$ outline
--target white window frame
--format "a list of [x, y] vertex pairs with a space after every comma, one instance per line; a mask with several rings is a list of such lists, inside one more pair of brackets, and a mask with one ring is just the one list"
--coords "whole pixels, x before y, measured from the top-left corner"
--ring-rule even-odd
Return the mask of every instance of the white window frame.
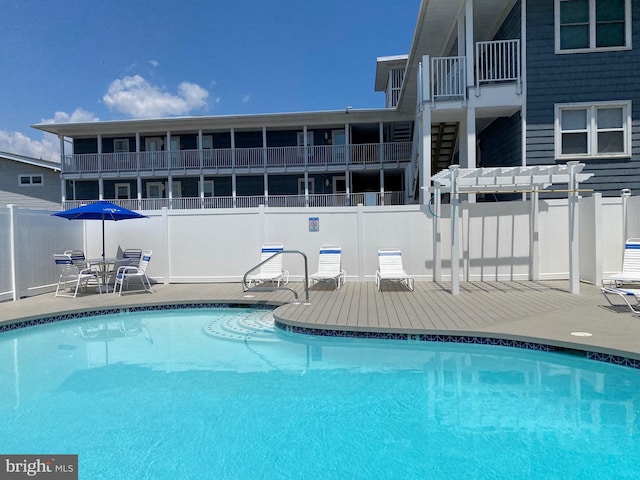
[[128, 183], [115, 183], [114, 186], [114, 195], [116, 199], [121, 199], [118, 195], [118, 191], [121, 187], [126, 189], [126, 199], [131, 199], [131, 185]]
[[[307, 181], [308, 190], [308, 194], [311, 195], [315, 194], [315, 182], [313, 178], [309, 177]], [[304, 177], [300, 177], [302, 178], [298, 178], [298, 195], [305, 195], [305, 188]]]
[[[44, 185], [44, 176], [41, 174], [20, 174], [18, 180], [18, 185], [21, 187], [39, 187]], [[33, 180], [36, 178], [39, 178], [39, 182]], [[28, 182], [23, 182], [23, 179], [28, 179]]]
[[[129, 153], [129, 146], [130, 146], [128, 138], [121, 138], [119, 139], [114, 139], [113, 142], [113, 149], [114, 153]], [[126, 143], [126, 148], [125, 146]]]
[[560, 22], [560, 3], [564, 0], [554, 0], [555, 48], [555, 54], [561, 54], [584, 53], [594, 52], [628, 50], [632, 49], [632, 15], [631, 0], [625, 0], [625, 45], [609, 47], [596, 47], [596, 33], [595, 8], [596, 0], [589, 0], [589, 40], [590, 46], [586, 48], [572, 49], [561, 49]]
[[[202, 195], [206, 198], [210, 198], [214, 196], [215, 196], [214, 189], [214, 180], [204, 180], [204, 183], [198, 181], [199, 185], [199, 190], [204, 194]], [[207, 195], [206, 188], [208, 185], [210, 188], [211, 195]]]
[[[606, 102], [590, 102], [563, 104], [556, 104], [554, 117], [555, 143], [555, 158], [561, 160], [600, 159], [623, 158], [631, 157], [631, 101], [608, 101]], [[624, 152], [610, 153], [597, 153], [597, 138], [599, 131], [597, 127], [597, 110], [602, 108], [622, 108], [623, 112], [623, 123], [622, 128], [624, 136], [623, 140]], [[587, 152], [583, 154], [562, 154], [562, 134], [568, 132], [562, 130], [561, 119], [561, 113], [567, 110], [586, 110], [587, 114], [587, 123], [586, 127], [587, 139]]]
[[201, 149], [204, 150], [208, 150], [213, 149], [213, 143], [214, 145], [213, 139], [213, 135], [211, 134], [206, 134], [202, 136], [202, 142]]

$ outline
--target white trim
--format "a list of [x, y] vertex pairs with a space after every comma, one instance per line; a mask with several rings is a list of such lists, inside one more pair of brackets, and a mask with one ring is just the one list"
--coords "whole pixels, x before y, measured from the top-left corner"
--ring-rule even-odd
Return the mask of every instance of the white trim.
[[119, 200], [123, 198], [120, 198], [118, 192], [119, 188], [121, 188], [125, 187], [126, 191], [126, 198], [124, 199], [131, 199], [131, 186], [128, 182], [124, 183], [126, 182], [121, 183], [119, 182], [114, 184], [114, 197]]
[[[214, 189], [214, 180], [206, 180], [202, 181], [199, 181], [199, 191], [202, 192], [204, 198], [208, 198], [213, 197], [215, 196]], [[211, 195], [207, 195], [206, 188], [209, 184], [211, 186], [210, 191]]]
[[625, 45], [609, 47], [595, 47], [596, 37], [596, 33], [595, 10], [596, 0], [589, 0], [589, 40], [590, 46], [586, 48], [570, 49], [560, 49], [560, 3], [565, 0], [554, 0], [554, 31], [555, 43], [554, 48], [556, 54], [563, 54], [584, 53], [629, 50], [632, 50], [632, 15], [631, 0], [625, 0]]
[[[18, 174], [18, 186], [23, 187], [40, 187], [44, 185], [44, 175], [40, 174]], [[36, 177], [41, 180], [38, 182], [33, 182]], [[28, 179], [27, 183], [22, 182], [23, 179]]]
[[315, 193], [315, 183], [314, 178], [307, 178], [307, 186], [308, 190], [306, 192], [305, 190], [305, 179], [303, 176], [302, 178], [298, 178], [298, 195], [311, 195]]
[[[116, 153], [128, 153], [129, 151], [130, 146], [129, 142], [129, 138], [115, 138], [117, 139], [113, 139], [113, 152]], [[124, 142], [126, 142], [126, 148], [124, 148]]]
[[[631, 101], [605, 101], [603, 102], [588, 102], [559, 104], [555, 104], [554, 109], [554, 138], [555, 158], [560, 160], [585, 159], [594, 159], [629, 158], [631, 155], [631, 116], [632, 106]], [[597, 148], [597, 136], [598, 130], [596, 122], [596, 111], [601, 108], [621, 108], [623, 111], [623, 123], [622, 127], [624, 137], [623, 141], [624, 151], [616, 153], [598, 153]], [[562, 137], [563, 131], [560, 124], [561, 116], [561, 112], [568, 110], [585, 110], [587, 117], [586, 129], [587, 139], [587, 152], [583, 154], [562, 154]]]

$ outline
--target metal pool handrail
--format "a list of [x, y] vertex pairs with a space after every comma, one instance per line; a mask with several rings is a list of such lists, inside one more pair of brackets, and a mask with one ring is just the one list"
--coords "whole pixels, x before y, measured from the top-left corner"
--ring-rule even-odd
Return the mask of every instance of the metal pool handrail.
[[297, 291], [292, 288], [284, 286], [280, 287], [273, 286], [271, 287], [262, 287], [260, 286], [250, 287], [247, 282], [247, 276], [278, 255], [289, 253], [293, 253], [300, 254], [304, 260], [304, 269], [305, 275], [304, 275], [305, 303], [306, 305], [310, 304], [309, 298], [308, 279], [308, 263], [306, 254], [298, 250], [282, 250], [276, 252], [271, 256], [253, 267], [244, 274], [242, 282], [243, 291], [269, 291], [286, 290], [291, 291], [294, 295], [294, 303], [299, 303]]

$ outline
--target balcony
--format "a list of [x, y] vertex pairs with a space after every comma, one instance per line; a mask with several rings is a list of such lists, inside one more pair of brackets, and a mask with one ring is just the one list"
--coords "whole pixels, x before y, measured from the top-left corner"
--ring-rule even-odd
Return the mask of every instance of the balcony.
[[264, 147], [248, 148], [167, 151], [65, 155], [62, 170], [64, 175], [85, 174], [108, 174], [112, 175], [125, 174], [129, 175], [138, 173], [171, 172], [195, 174], [205, 173], [214, 174], [266, 170], [286, 171], [290, 169], [302, 170], [315, 167], [325, 168], [330, 167], [394, 165], [411, 161], [412, 142], [385, 143], [311, 146]]
[[468, 100], [468, 87], [475, 87], [476, 96], [480, 95], [481, 88], [489, 86], [509, 85], [516, 85], [518, 94], [520, 90], [521, 72], [520, 39], [480, 42], [475, 43], [474, 84], [468, 84], [466, 68], [469, 58], [464, 56], [444, 57], [437, 57], [431, 58], [428, 64], [422, 66], [422, 95], [423, 101], [439, 102], [456, 100], [461, 101]]
[[[263, 205], [267, 207], [315, 207], [356, 206], [360, 204], [367, 206], [400, 205], [405, 204], [405, 191], [391, 191], [382, 193], [378, 192], [357, 193], [323, 194], [293, 195], [220, 196], [212, 197], [149, 198], [118, 200], [113, 198], [107, 200], [122, 207], [134, 210], [187, 209], [236, 208], [253, 208]], [[86, 200], [66, 200], [63, 205], [63, 209], [75, 208], [94, 201]]]

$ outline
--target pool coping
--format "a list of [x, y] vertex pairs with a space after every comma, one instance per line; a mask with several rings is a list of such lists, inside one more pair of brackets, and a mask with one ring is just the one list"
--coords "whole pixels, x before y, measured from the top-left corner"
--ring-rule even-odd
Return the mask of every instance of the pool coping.
[[495, 332], [490, 333], [484, 332], [443, 332], [433, 333], [392, 331], [388, 330], [364, 329], [359, 330], [313, 326], [303, 326], [290, 323], [276, 314], [277, 308], [288, 305], [280, 300], [248, 300], [214, 301], [146, 302], [136, 305], [122, 305], [107, 307], [89, 307], [63, 311], [48, 315], [37, 315], [9, 320], [0, 321], [0, 334], [28, 327], [81, 318], [90, 318], [105, 315], [145, 311], [175, 310], [213, 308], [253, 308], [273, 311], [274, 326], [286, 332], [319, 337], [337, 337], [399, 340], [418, 343], [425, 342], [452, 343], [511, 347], [546, 352], [579, 354], [588, 359], [636, 369], [640, 369], [640, 359], [617, 354], [590, 350], [587, 345], [576, 343], [575, 348], [557, 344], [551, 340], [545, 341], [539, 338], [519, 339], [510, 334]]

